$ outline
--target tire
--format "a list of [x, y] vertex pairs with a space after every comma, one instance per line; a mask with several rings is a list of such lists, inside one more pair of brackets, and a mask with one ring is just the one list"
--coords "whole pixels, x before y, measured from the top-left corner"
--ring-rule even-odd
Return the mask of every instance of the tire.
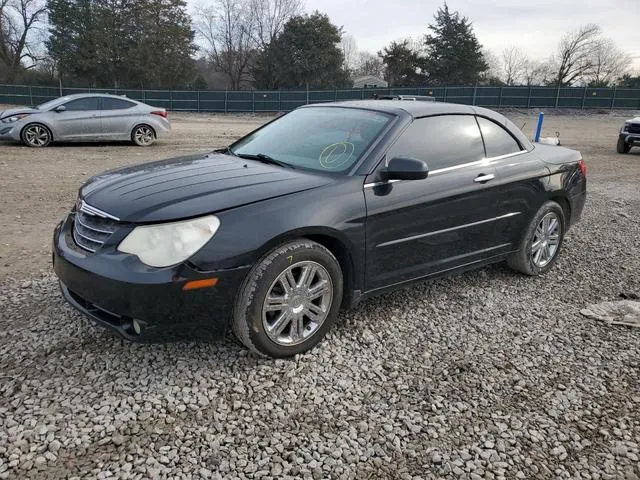
[[631, 145], [627, 144], [623, 138], [619, 138], [617, 142], [617, 153], [622, 154], [628, 154], [631, 148]]
[[[550, 270], [556, 261], [562, 245], [566, 228], [565, 214], [561, 206], [552, 200], [543, 204], [527, 227], [520, 244], [519, 251], [508, 259], [508, 263], [511, 268], [526, 275], [535, 276], [543, 274]], [[552, 220], [557, 220], [557, 227], [553, 227]], [[544, 227], [547, 218], [550, 222]], [[536, 249], [537, 241], [540, 248]], [[540, 240], [540, 233], [544, 234]]]
[[53, 139], [51, 131], [45, 125], [38, 123], [33, 123], [25, 126], [22, 130], [20, 135], [22, 143], [27, 146], [33, 148], [43, 148], [49, 145]]
[[[343, 290], [343, 276], [339, 263], [331, 252], [322, 245], [307, 239], [299, 239], [279, 246], [264, 256], [248, 274], [237, 296], [231, 322], [234, 334], [247, 348], [259, 354], [275, 358], [290, 357], [311, 349], [322, 339], [336, 321], [342, 300]], [[303, 271], [312, 275], [303, 283]], [[294, 279], [289, 280], [289, 271]]]
[[135, 127], [132, 131], [131, 136], [131, 140], [135, 145], [144, 147], [152, 145], [156, 139], [156, 135], [154, 130], [151, 126], [144, 124], [140, 124]]

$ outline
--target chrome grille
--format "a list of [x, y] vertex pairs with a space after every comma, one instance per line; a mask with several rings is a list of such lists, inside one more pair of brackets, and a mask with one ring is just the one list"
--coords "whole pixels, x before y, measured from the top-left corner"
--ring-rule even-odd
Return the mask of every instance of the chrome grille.
[[116, 229], [119, 223], [116, 220], [97, 215], [95, 209], [82, 202], [76, 210], [76, 212], [73, 229], [73, 237], [76, 244], [83, 249], [92, 252], [94, 252], [101, 247], [104, 243]]

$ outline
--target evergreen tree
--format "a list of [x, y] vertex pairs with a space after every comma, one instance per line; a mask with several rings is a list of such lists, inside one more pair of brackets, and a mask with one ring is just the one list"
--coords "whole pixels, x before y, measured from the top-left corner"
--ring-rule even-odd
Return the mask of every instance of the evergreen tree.
[[426, 60], [426, 67], [429, 83], [433, 85], [466, 85], [473, 84], [482, 78], [482, 74], [489, 68], [482, 52], [482, 46], [474, 34], [471, 22], [465, 17], [456, 12], [451, 12], [445, 2], [434, 17], [435, 23], [428, 26], [433, 33], [425, 36]]
[[195, 52], [194, 35], [184, 0], [48, 0], [48, 9], [51, 28], [47, 47], [52, 58], [56, 61], [60, 74], [64, 79], [87, 85], [103, 87], [124, 87], [171, 88], [183, 86], [195, 77], [195, 61], [191, 58]]
[[384, 64], [385, 68], [385, 78], [390, 86], [408, 86], [424, 84], [424, 75], [420, 73], [423, 62], [418, 53], [411, 49], [407, 40], [400, 42], [394, 41], [388, 46], [378, 53]]
[[331, 23], [327, 15], [316, 12], [310, 15], [292, 17], [285, 25], [282, 31], [271, 44], [260, 53], [253, 69], [256, 88], [326, 88], [346, 86], [350, 83], [348, 72], [343, 68], [344, 58], [339, 45], [341, 38], [341, 30]]

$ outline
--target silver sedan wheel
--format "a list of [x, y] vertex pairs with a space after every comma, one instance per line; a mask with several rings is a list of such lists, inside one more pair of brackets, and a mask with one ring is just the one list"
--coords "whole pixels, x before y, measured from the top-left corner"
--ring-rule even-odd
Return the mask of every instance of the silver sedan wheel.
[[537, 267], [542, 268], [549, 264], [555, 256], [558, 250], [561, 231], [561, 222], [557, 214], [553, 212], [548, 212], [541, 220], [535, 230], [532, 244], [531, 245], [531, 253], [533, 262]]
[[143, 125], [137, 127], [134, 132], [133, 136], [135, 144], [142, 146], [146, 146], [152, 144], [154, 140], [155, 136], [153, 130], [147, 126]]
[[27, 126], [23, 134], [24, 141], [30, 146], [35, 147], [42, 147], [47, 145], [50, 141], [50, 134], [47, 128], [40, 125], [31, 125]]
[[333, 298], [333, 287], [331, 278], [328, 272], [321, 264], [311, 261], [303, 261], [290, 266], [278, 276], [269, 289], [263, 303], [262, 312], [263, 327], [268, 337], [277, 344], [288, 346], [300, 344], [316, 333], [327, 318], [330, 310]]

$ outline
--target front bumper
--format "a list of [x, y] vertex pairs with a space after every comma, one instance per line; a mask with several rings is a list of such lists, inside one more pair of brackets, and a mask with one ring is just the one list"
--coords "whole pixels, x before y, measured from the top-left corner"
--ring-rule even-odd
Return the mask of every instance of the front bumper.
[[20, 141], [20, 135], [21, 125], [16, 125], [16, 123], [8, 124], [0, 122], [0, 140], [9, 141]]
[[621, 132], [619, 135], [622, 140], [629, 145], [640, 146], [640, 134], [635, 133], [631, 133]]
[[[114, 331], [126, 339], [134, 341], [157, 341], [199, 338], [219, 333], [226, 328], [235, 300], [236, 294], [250, 267], [202, 272], [185, 263], [169, 268], [154, 268], [143, 266], [135, 257], [117, 252], [99, 250], [95, 253], [85, 252], [75, 245], [71, 233], [74, 216], [70, 216], [55, 228], [53, 243], [53, 268], [59, 279], [64, 298], [75, 308], [100, 325]], [[218, 284], [213, 287], [184, 291], [183, 287], [188, 281], [212, 278], [218, 278]], [[135, 332], [134, 319], [139, 326], [140, 333]]]

